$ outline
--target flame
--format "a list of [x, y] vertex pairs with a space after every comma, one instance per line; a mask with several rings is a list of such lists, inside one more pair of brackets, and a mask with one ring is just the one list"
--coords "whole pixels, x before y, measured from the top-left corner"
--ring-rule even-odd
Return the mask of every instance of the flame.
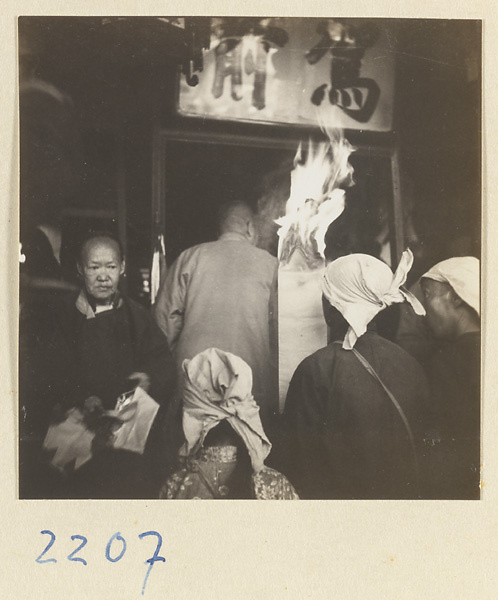
[[275, 221], [280, 227], [278, 233], [279, 237], [278, 258], [281, 263], [288, 263], [295, 250], [300, 249], [308, 266], [324, 261], [325, 235], [330, 224], [342, 214], [345, 204], [345, 191], [340, 187], [353, 185], [353, 169], [349, 162], [349, 156], [355, 149], [344, 137], [342, 130], [335, 129], [327, 132], [329, 141], [314, 144], [309, 140], [307, 154], [304, 160], [302, 143], [299, 144], [294, 161], [294, 168], [291, 174], [291, 193], [286, 205], [286, 215]]

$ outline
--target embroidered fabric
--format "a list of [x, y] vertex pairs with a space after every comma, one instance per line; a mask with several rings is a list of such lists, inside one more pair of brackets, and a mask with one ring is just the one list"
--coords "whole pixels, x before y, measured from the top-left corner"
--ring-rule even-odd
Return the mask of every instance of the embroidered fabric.
[[159, 495], [160, 499], [220, 499], [227, 498], [230, 493], [229, 480], [236, 467], [237, 461], [237, 448], [232, 446], [212, 447], [201, 449], [195, 457], [189, 457], [186, 462], [186, 466], [169, 477], [161, 489]]
[[[236, 460], [228, 462], [218, 462], [211, 460], [204, 461], [200, 459], [189, 459], [187, 466], [173, 474], [162, 487], [159, 495], [160, 499], [219, 499], [228, 498], [231, 492], [229, 485], [229, 479], [236, 466]], [[253, 497], [258, 500], [298, 500], [299, 496], [287, 478], [282, 473], [265, 466], [257, 473], [253, 474], [251, 480]], [[215, 449], [223, 451], [224, 447]]]
[[253, 489], [256, 500], [298, 500], [299, 496], [291, 484], [283, 474], [266, 466], [264, 466], [260, 471], [252, 476]]
[[237, 461], [237, 446], [215, 446], [213, 447], [203, 447], [199, 452], [198, 456], [198, 460], [202, 462], [206, 462], [213, 461], [223, 463], [229, 463]]

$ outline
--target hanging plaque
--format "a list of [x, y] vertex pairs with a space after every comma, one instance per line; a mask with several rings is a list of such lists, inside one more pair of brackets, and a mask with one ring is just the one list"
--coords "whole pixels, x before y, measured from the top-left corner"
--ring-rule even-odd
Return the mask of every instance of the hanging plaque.
[[394, 49], [391, 44], [388, 25], [383, 22], [369, 19], [243, 18], [220, 18], [211, 20], [211, 35], [210, 48], [203, 53], [203, 70], [198, 74], [199, 82], [196, 86], [189, 85], [185, 77], [181, 75], [179, 95], [179, 113], [204, 118], [304, 125], [308, 126], [321, 125], [333, 127], [379, 131], [390, 131], [392, 127], [394, 81]]

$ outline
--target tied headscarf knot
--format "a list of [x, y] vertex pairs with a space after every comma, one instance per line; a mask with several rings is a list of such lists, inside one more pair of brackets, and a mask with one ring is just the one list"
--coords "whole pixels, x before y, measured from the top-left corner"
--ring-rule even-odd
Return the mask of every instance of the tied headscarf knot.
[[227, 420], [236, 433], [241, 437], [249, 453], [254, 472], [258, 472], [264, 466], [264, 462], [270, 451], [271, 445], [263, 429], [259, 414], [259, 408], [252, 395], [252, 370], [241, 358], [215, 348], [211, 348], [186, 361], [182, 365], [184, 380], [183, 405], [183, 426], [186, 442], [180, 452], [183, 457], [191, 457], [202, 447], [208, 432], [223, 420]]
[[341, 313], [350, 326], [343, 342], [343, 348], [349, 350], [353, 348], [358, 338], [366, 332], [368, 324], [382, 310], [396, 303], [407, 301], [411, 304], [416, 314], [424, 315], [425, 311], [419, 301], [408, 291], [400, 287], [405, 283], [410, 269], [413, 263], [413, 254], [408, 248], [403, 254], [397, 269], [394, 275], [389, 267], [381, 261], [371, 256], [363, 254], [354, 254], [339, 258], [328, 265], [326, 269], [322, 285], [322, 290], [327, 301]]

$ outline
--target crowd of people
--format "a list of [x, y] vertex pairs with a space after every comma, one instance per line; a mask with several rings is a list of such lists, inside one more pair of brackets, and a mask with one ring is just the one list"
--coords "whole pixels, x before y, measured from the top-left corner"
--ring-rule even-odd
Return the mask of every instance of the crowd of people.
[[[55, 301], [22, 306], [20, 336], [20, 496], [27, 498], [114, 498], [401, 499], [478, 499], [480, 495], [480, 260], [471, 256], [449, 258], [433, 266], [419, 280], [419, 294], [404, 288], [414, 257], [407, 249], [395, 271], [376, 257], [355, 253], [337, 257], [326, 265], [322, 286], [323, 315], [329, 331], [329, 344], [305, 359], [292, 376], [283, 414], [278, 413], [277, 259], [258, 247], [254, 213], [244, 203], [228, 203], [220, 213], [220, 239], [185, 250], [167, 271], [151, 313], [121, 292], [119, 282], [125, 271], [125, 257], [119, 240], [105, 232], [93, 232], [83, 241], [78, 258], [80, 289], [61, 292]], [[377, 325], [392, 305], [404, 306], [397, 337], [386, 339]]]

